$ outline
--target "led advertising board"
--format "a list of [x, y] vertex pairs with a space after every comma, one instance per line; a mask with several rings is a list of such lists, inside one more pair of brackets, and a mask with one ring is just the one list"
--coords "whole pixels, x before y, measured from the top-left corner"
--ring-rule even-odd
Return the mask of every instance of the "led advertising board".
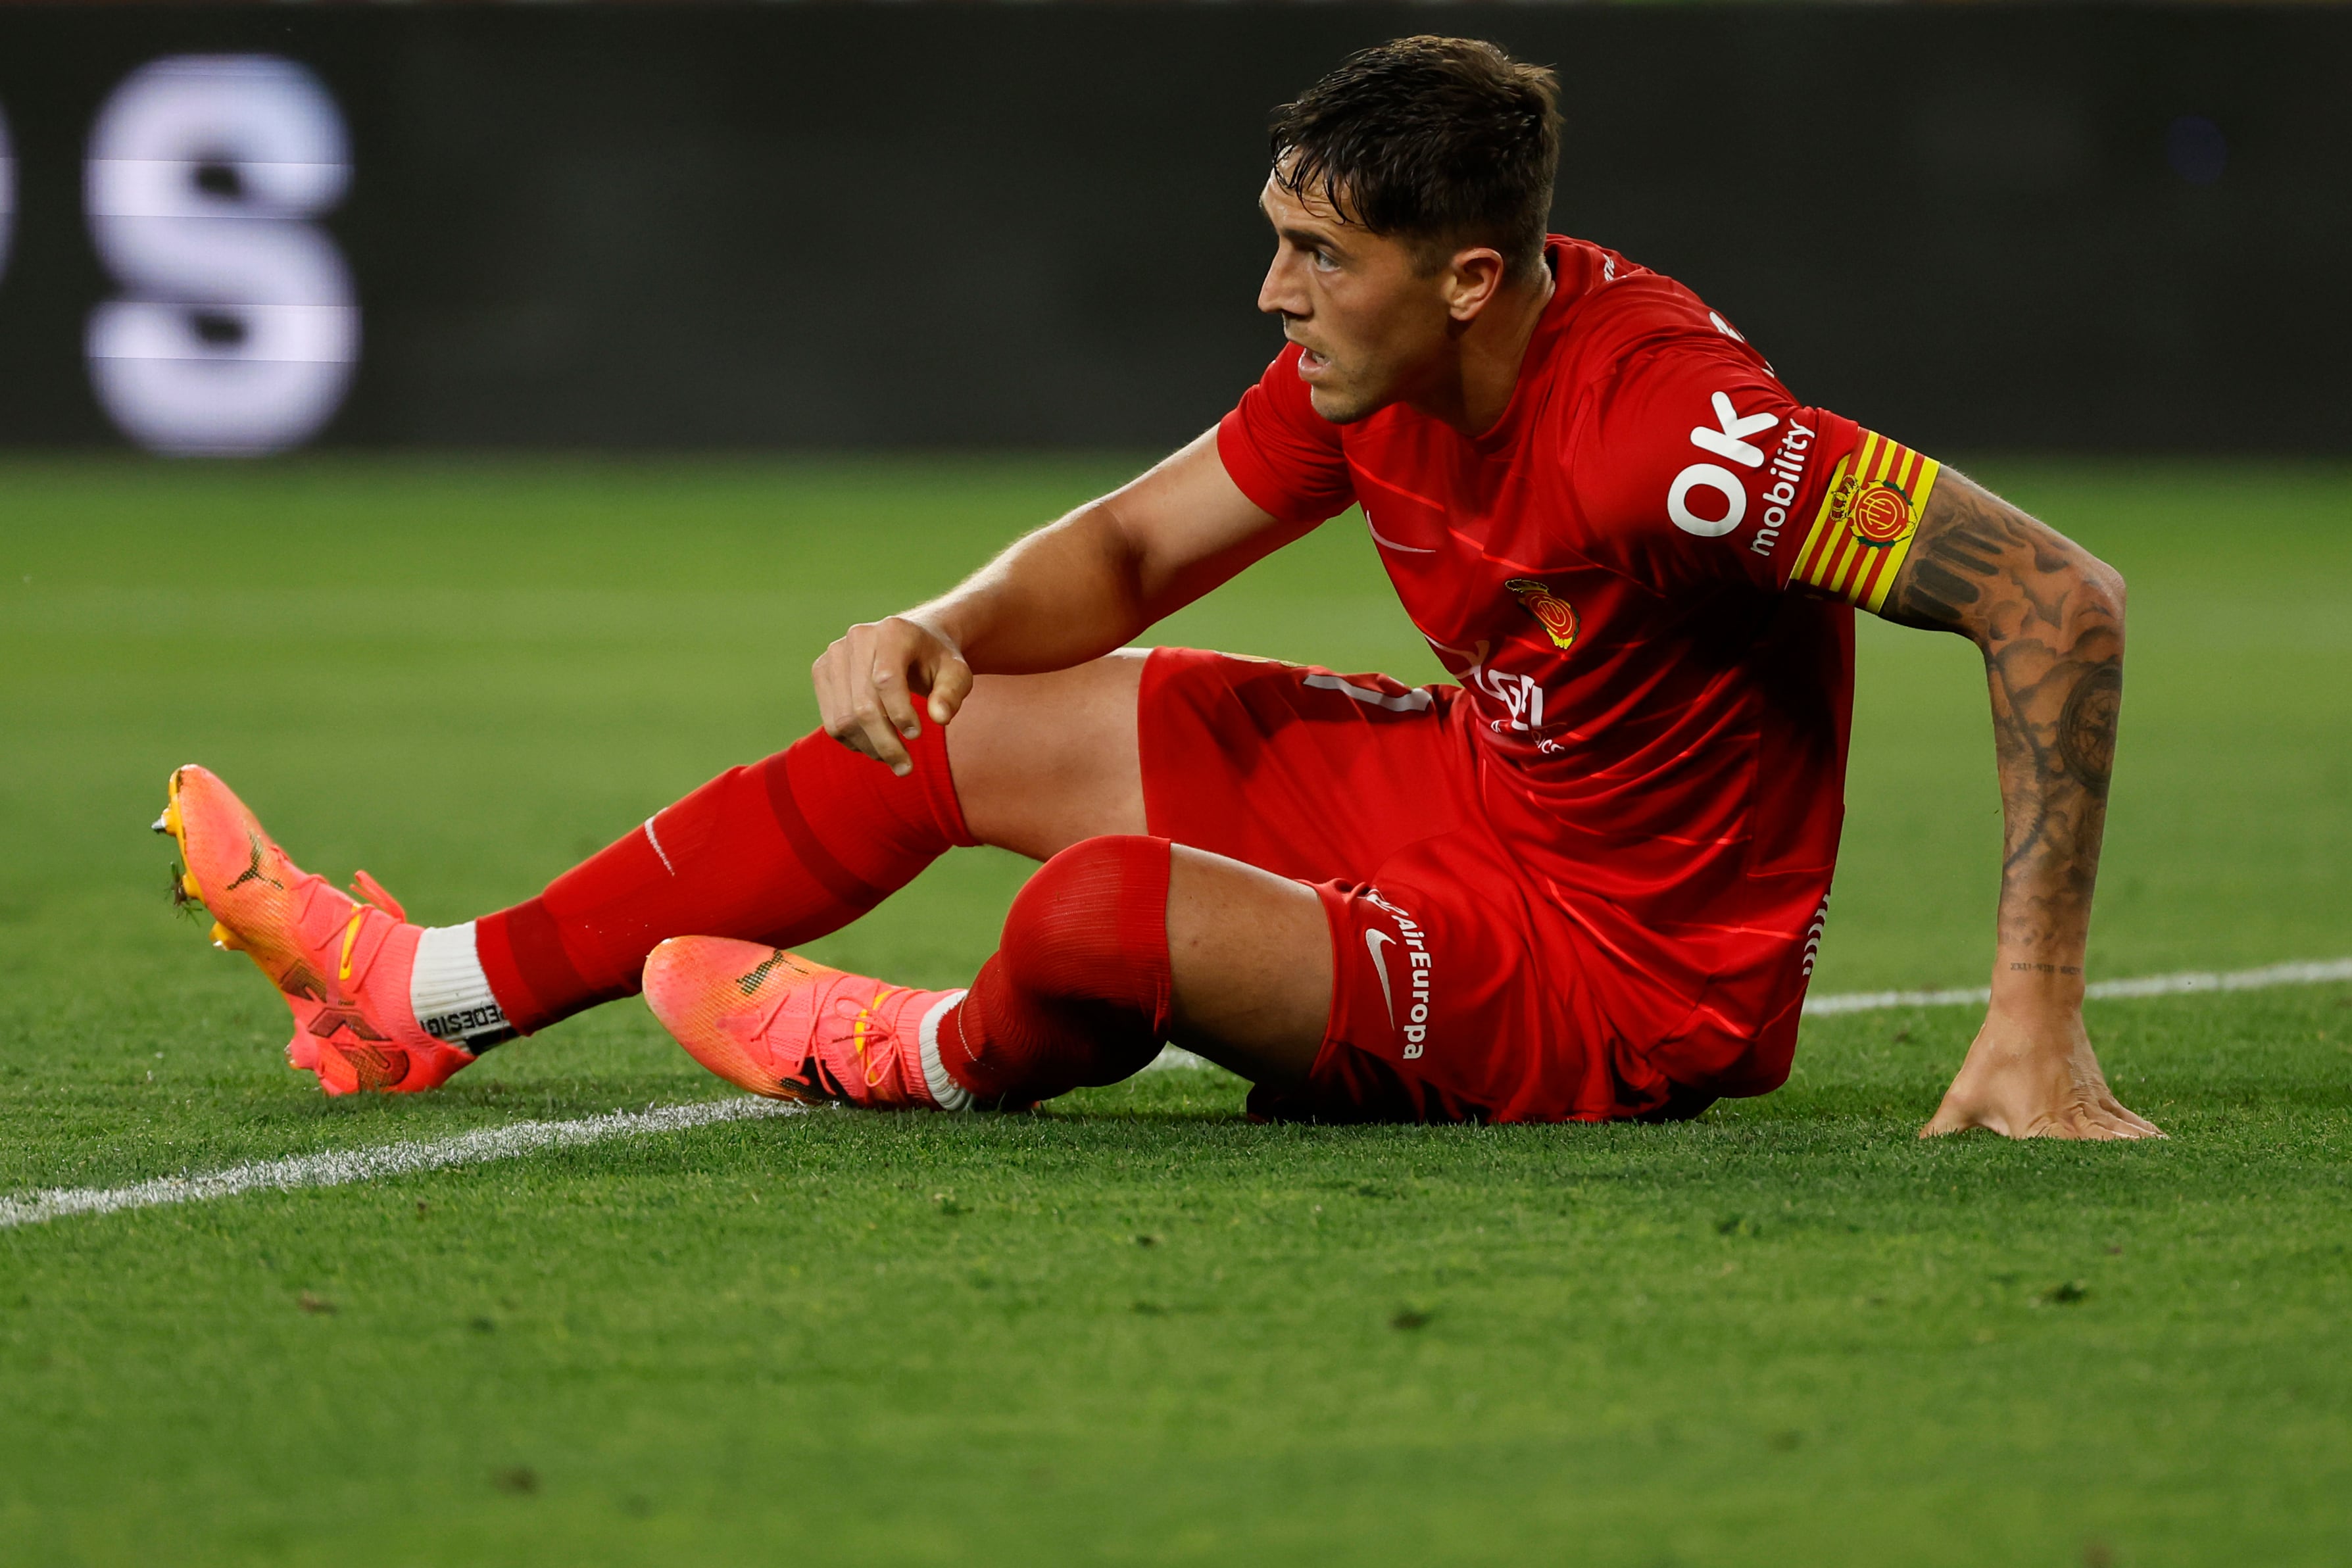
[[[1254, 300], [1269, 244], [1256, 210], [1266, 111], [1360, 44], [1442, 24], [1412, 6], [972, 6], [0, 7], [0, 442], [251, 457], [308, 446], [645, 448], [1169, 445], [1213, 421], [1280, 344]], [[2262, 8], [1577, 7], [1469, 5], [1441, 19], [1559, 68], [1568, 129], [1554, 223], [1680, 278], [1767, 352], [1801, 398], [1859, 414], [1935, 449], [2335, 450], [2352, 407], [2334, 369], [2352, 345], [2336, 295], [2352, 244], [2352, 206], [2339, 199], [2352, 158], [2352, 11]]]

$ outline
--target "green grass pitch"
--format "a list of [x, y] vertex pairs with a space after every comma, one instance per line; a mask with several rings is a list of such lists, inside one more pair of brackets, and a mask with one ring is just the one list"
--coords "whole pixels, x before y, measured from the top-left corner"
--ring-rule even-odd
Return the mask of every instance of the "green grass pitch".
[[[945, 1120], [830, 1112], [726, 1125], [367, 1184], [257, 1195], [0, 1230], [0, 1563], [1310, 1563], [2313, 1564], [2352, 1561], [2352, 986], [2093, 1005], [2090, 1022], [2120, 1092], [2175, 1136], [2127, 1148], [1914, 1141], [1976, 1021], [1954, 1007], [1815, 1020], [1787, 1089], [1675, 1128], [1316, 1130], [1249, 1126], [1223, 1074], [1165, 1070], [1021, 1118]], [[14, 460], [0, 477], [0, 1194], [719, 1095], [634, 1002], [502, 1049], [437, 1096], [328, 1102], [282, 1066], [285, 1013], [255, 973], [166, 907], [167, 846], [145, 832], [176, 763], [218, 769], [313, 869], [369, 868], [428, 921], [505, 904], [721, 767], [779, 748], [813, 721], [807, 663], [837, 629], [951, 582], [1003, 539], [1124, 475], [1120, 461], [170, 466]], [[2352, 470], [2329, 467], [2008, 463], [1981, 476], [2119, 563], [2133, 584], [2128, 699], [2095, 951], [2095, 979], [2352, 954]], [[2000, 842], [1984, 693], [1969, 647], [1866, 624], [1845, 853], [1817, 992], [1982, 983]], [[1173, 640], [1432, 677], [1356, 523], [1341, 520], [1160, 630]], [[914, 984], [960, 982], [985, 952], [1024, 864], [971, 851], [818, 952]]]

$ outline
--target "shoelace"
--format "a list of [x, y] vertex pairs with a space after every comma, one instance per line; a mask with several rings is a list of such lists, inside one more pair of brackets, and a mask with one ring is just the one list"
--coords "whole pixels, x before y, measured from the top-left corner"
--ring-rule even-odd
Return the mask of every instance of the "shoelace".
[[860, 1005], [852, 995], [835, 994], [827, 1005], [837, 1026], [844, 1017], [848, 1018], [848, 1033], [835, 1036], [828, 1043], [835, 1045], [849, 1043], [858, 1059], [867, 1089], [877, 1087], [894, 1057], [885, 1054], [878, 1064], [869, 1053], [869, 1047], [896, 1047], [895, 1031], [876, 1014], [875, 1009], [891, 994], [891, 988], [884, 985], [877, 991], [871, 1002]]
[[405, 909], [364, 869], [354, 870], [352, 891], [362, 901], [373, 904], [399, 922], [406, 923]]
[[[862, 1004], [837, 989], [824, 1005], [839, 1033], [819, 1037], [826, 1020], [821, 1017], [810, 1038], [809, 1055], [803, 1059], [821, 1083], [825, 1075], [822, 1047], [849, 1045], [857, 1058], [866, 1088], [877, 1088], [893, 1057], [883, 1047], [896, 1047], [896, 1032], [874, 1012], [896, 989], [886, 985], [876, 992], [872, 1003]], [[758, 1037], [770, 1037], [775, 1029], [777, 1017], [790, 1002], [793, 994], [787, 989], [762, 1009], [751, 1032]]]

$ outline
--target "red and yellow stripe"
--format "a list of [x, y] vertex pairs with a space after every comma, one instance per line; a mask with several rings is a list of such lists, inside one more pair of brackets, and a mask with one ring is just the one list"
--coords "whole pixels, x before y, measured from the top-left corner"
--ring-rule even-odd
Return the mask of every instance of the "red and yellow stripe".
[[1940, 464], [1878, 434], [1864, 430], [1861, 446], [1835, 465], [1820, 510], [1798, 554], [1790, 579], [1874, 613], [1880, 610], [1907, 553], [1940, 469]]

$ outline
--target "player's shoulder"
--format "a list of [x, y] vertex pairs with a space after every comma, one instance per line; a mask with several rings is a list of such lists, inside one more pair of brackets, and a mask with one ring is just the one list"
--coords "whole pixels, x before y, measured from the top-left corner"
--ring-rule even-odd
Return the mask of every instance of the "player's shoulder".
[[1548, 247], [1560, 289], [1571, 295], [1560, 321], [1570, 379], [1590, 385], [1612, 383], [1631, 373], [1692, 358], [1751, 363], [1769, 374], [1769, 366], [1725, 316], [1681, 281], [1591, 242], [1554, 236]]
[[1684, 573], [1694, 541], [1721, 539], [1751, 512], [1763, 518], [1769, 502], [1785, 516], [1793, 496], [1764, 495], [1785, 476], [1766, 470], [1776, 456], [1768, 435], [1783, 427], [1797, 405], [1761, 356], [1728, 320], [1676, 280], [1595, 247], [1559, 252], [1561, 283], [1585, 289], [1563, 321], [1562, 354], [1577, 363], [1551, 406], [1553, 452], [1585, 524], [1599, 537], [1620, 538], [1648, 581], [1665, 582]]

